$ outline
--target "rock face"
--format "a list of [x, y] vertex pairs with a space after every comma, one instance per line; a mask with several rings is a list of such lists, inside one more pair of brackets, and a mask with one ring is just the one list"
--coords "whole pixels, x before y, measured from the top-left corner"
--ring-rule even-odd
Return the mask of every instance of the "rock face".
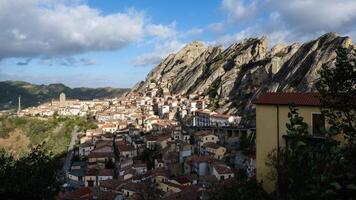
[[334, 33], [328, 33], [315, 40], [302, 44], [296, 44], [288, 45], [278, 44], [269, 50], [267, 38], [252, 38], [244, 40], [240, 43], [236, 43], [225, 49], [220, 46], [216, 47], [206, 46], [202, 43], [198, 42], [192, 42], [186, 46], [176, 54], [171, 54], [150, 72], [145, 81], [135, 86], [132, 91], [143, 91], [146, 86], [152, 81], [159, 83], [161, 88], [169, 91], [173, 95], [185, 95], [194, 94], [203, 95], [209, 100], [215, 99], [215, 104], [214, 109], [221, 112], [243, 115], [244, 123], [254, 126], [254, 109], [253, 100], [266, 91], [315, 91], [314, 84], [318, 77], [318, 72], [323, 64], [331, 65], [335, 58], [335, 51], [339, 45], [347, 47], [353, 44], [349, 37], [341, 37]]

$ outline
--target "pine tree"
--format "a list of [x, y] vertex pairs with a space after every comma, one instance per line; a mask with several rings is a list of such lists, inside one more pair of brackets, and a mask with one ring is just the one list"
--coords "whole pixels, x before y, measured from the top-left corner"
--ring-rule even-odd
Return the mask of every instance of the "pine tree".
[[356, 57], [355, 49], [349, 49], [341, 47], [336, 50], [337, 55], [335, 67], [329, 67], [325, 64], [320, 71], [320, 78], [316, 83], [316, 87], [320, 94], [320, 99], [322, 106], [322, 111], [329, 124], [331, 125], [330, 130], [332, 134], [344, 133], [348, 141], [352, 144], [356, 144], [356, 114], [355, 110], [356, 106], [356, 65], [355, 67]]

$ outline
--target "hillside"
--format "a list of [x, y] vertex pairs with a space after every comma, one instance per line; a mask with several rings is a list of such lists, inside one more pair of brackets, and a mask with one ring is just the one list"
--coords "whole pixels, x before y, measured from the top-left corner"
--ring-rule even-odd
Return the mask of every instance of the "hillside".
[[338, 46], [348, 47], [353, 45], [350, 37], [341, 37], [334, 33], [328, 33], [314, 40], [301, 44], [296, 43], [289, 45], [279, 44], [270, 49], [268, 47], [268, 41], [266, 37], [258, 38], [250, 38], [234, 44], [225, 49], [220, 46], [207, 46], [200, 42], [192, 42], [175, 54], [171, 54], [149, 73], [145, 81], [137, 84], [131, 91], [142, 92], [151, 81], [157, 82], [162, 89], [169, 90], [172, 95], [183, 95], [196, 94], [203, 95], [211, 102], [211, 108], [224, 113], [238, 114], [243, 116], [243, 123], [247, 125], [254, 125], [255, 108], [253, 104], [253, 100], [266, 91], [311, 91], [315, 90], [313, 84], [318, 77], [318, 71], [324, 63], [331, 67], [336, 55], [335, 52]]
[[66, 152], [71, 138], [71, 133], [75, 130], [81, 131], [97, 127], [95, 122], [91, 119], [76, 117], [58, 117], [48, 118], [26, 117], [9, 116], [5, 115], [6, 116], [0, 116], [0, 150], [4, 148], [6, 152], [10, 152], [16, 156], [28, 152], [31, 148], [45, 141], [44, 148], [51, 151], [56, 155]]
[[21, 101], [22, 107], [38, 106], [41, 103], [50, 101], [52, 99], [57, 99], [60, 93], [63, 92], [66, 94], [67, 98], [71, 98], [84, 100], [89, 99], [95, 99], [108, 98], [119, 97], [130, 89], [112, 88], [108, 87], [104, 88], [70, 88], [62, 84], [38, 85], [33, 84], [25, 82], [17, 81], [6, 81], [4, 82], [0, 82], [0, 110], [15, 108], [17, 107], [18, 100], [18, 96], [21, 95]]

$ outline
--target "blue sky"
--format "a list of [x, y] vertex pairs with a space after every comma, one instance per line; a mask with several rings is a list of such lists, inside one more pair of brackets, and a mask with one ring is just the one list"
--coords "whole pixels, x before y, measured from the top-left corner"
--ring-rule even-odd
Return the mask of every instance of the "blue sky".
[[208, 45], [222, 45], [226, 46], [245, 38], [267, 36], [271, 47], [277, 43], [284, 43], [301, 42], [315, 38], [326, 32], [337, 32], [343, 36], [347, 35], [356, 39], [356, 0], [324, 0], [322, 5], [318, 0], [171, 0], [24, 0], [0, 0], [0, 80], [20, 80], [40, 84], [63, 83], [72, 87], [103, 87], [107, 86], [118, 87], [131, 87], [140, 80], [144, 80], [149, 71], [163, 58], [169, 54], [176, 52], [186, 44], [194, 40], [204, 41]]

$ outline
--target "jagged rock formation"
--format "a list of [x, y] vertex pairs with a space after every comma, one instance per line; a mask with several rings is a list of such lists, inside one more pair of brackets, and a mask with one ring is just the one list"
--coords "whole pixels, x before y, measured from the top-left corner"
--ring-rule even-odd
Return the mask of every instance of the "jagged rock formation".
[[142, 82], [134, 87], [132, 91], [143, 91], [146, 86], [153, 80], [160, 83], [161, 87], [167, 89], [174, 95], [179, 95], [198, 94], [205, 95], [207, 99], [218, 99], [216, 109], [221, 112], [238, 114], [244, 117], [245, 123], [254, 125], [254, 109], [253, 100], [265, 91], [310, 91], [315, 90], [313, 86], [318, 76], [318, 71], [324, 63], [331, 65], [335, 58], [335, 51], [337, 47], [341, 45], [346, 47], [353, 45], [350, 37], [341, 37], [334, 33], [328, 33], [315, 40], [302, 44], [296, 44], [288, 45], [278, 44], [269, 50], [267, 38], [250, 38], [234, 44], [224, 50], [221, 46], [216, 47], [206, 46], [202, 43], [198, 42], [192, 42], [186, 46], [176, 54], [171, 54], [149, 73], [145, 82]]

